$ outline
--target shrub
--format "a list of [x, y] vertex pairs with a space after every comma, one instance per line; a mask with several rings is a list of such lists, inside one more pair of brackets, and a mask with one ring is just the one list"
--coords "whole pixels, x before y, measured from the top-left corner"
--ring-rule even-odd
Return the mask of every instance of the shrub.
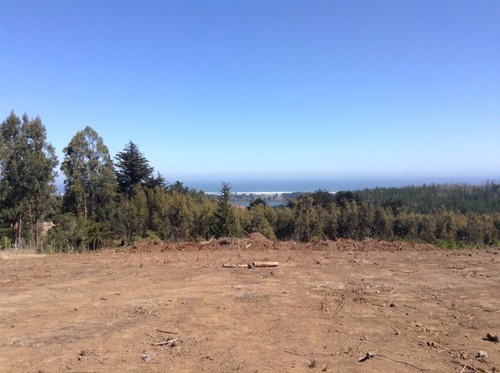
[[1, 239], [0, 244], [0, 249], [10, 249], [12, 246], [12, 241], [9, 237], [5, 236], [4, 235]]
[[433, 245], [445, 250], [455, 250], [459, 248], [464, 248], [465, 246], [465, 244], [461, 241], [459, 245], [457, 247], [457, 244], [453, 241], [446, 241], [442, 239], [437, 239], [433, 241]]
[[500, 241], [494, 238], [495, 239], [491, 239], [488, 244], [490, 246], [500, 246]]

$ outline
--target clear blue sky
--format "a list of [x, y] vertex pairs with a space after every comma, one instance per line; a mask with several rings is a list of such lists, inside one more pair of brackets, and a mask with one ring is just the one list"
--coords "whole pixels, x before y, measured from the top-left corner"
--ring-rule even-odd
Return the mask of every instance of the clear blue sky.
[[89, 125], [100, 134], [113, 157], [132, 139], [154, 167], [170, 181], [203, 179], [228, 180], [247, 178], [290, 178], [411, 177], [500, 180], [500, 0], [416, 0], [316, 1], [312, 0], [172, 1], [45, 1], [0, 0], [0, 114], [3, 121], [13, 109], [17, 115], [40, 116], [61, 161], [62, 151], [76, 132]]

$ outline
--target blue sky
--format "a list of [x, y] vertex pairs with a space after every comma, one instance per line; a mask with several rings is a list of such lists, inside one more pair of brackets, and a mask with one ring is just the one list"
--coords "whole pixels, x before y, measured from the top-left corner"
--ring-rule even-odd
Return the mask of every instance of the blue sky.
[[265, 1], [188, 1], [46, 1], [0, 0], [0, 50], [0, 114], [4, 120], [13, 109], [18, 115], [40, 116], [61, 161], [62, 151], [75, 133], [88, 125], [98, 132], [114, 157], [132, 139], [154, 167], [170, 181], [261, 179], [389, 178], [418, 177], [427, 181], [500, 180], [500, 1], [467, 0]]

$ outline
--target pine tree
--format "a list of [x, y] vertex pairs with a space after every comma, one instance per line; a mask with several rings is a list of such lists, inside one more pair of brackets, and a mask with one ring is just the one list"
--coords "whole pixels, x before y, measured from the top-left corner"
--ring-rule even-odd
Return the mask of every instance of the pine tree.
[[231, 189], [228, 183], [223, 182], [217, 202], [217, 207], [213, 216], [213, 221], [211, 229], [212, 234], [216, 237], [229, 237], [238, 236], [240, 232], [239, 222], [233, 207], [229, 202]]
[[148, 161], [131, 140], [125, 147], [123, 151], [118, 153], [115, 159], [116, 161], [115, 166], [117, 170], [116, 173], [117, 182], [121, 192], [131, 195], [132, 189], [136, 184], [146, 185], [150, 182], [154, 184], [163, 184], [164, 181], [159, 174], [156, 183], [154, 182], [153, 173], [153, 168], [150, 166]]

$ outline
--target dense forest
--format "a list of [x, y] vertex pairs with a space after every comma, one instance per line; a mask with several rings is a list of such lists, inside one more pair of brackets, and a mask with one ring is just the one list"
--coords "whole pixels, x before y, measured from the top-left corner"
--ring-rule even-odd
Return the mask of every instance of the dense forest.
[[57, 195], [53, 184], [59, 165], [54, 149], [47, 140], [46, 131], [40, 118], [30, 119], [26, 114], [19, 118], [12, 112], [0, 126], [0, 248], [34, 248], [39, 251], [64, 252], [91, 250], [131, 244], [135, 241], [157, 237], [167, 241], [207, 240], [213, 237], [236, 237], [257, 231], [271, 239], [309, 241], [344, 238], [361, 240], [369, 237], [384, 240], [402, 240], [433, 243], [444, 248], [490, 245], [498, 245], [500, 236], [500, 185], [490, 181], [484, 186], [455, 185], [412, 186], [403, 188], [380, 188], [355, 192], [345, 191], [333, 194], [323, 190], [302, 195], [288, 201], [287, 206], [269, 207], [264, 199], [257, 198], [246, 208], [230, 204], [231, 190], [230, 184], [222, 183], [219, 197], [210, 199], [204, 192], [188, 188], [179, 181], [169, 184], [153, 168], [135, 144], [130, 141], [113, 159], [99, 134], [88, 126], [75, 134], [63, 151], [64, 157], [58, 169], [65, 175], [65, 190], [63, 195]]
[[459, 211], [464, 214], [472, 212], [477, 213], [491, 213], [500, 212], [500, 185], [493, 182], [488, 182], [484, 185], [480, 186], [476, 186], [464, 184], [444, 185], [438, 185], [410, 186], [399, 188], [379, 188], [362, 190], [358, 193], [363, 201], [368, 204], [369, 208], [373, 210], [377, 207], [384, 207], [390, 205], [393, 209], [404, 205], [409, 207], [412, 211], [420, 213], [431, 213], [437, 208], [442, 207], [454, 211]]

